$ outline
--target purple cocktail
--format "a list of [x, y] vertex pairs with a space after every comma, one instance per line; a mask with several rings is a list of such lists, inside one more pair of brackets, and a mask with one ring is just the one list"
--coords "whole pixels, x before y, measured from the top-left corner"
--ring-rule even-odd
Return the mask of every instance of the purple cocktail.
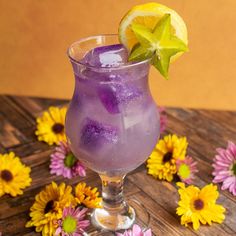
[[103, 187], [103, 209], [96, 209], [93, 215], [93, 221], [97, 226], [111, 230], [124, 229], [129, 228], [134, 221], [135, 215], [134, 211], [124, 201], [122, 192], [123, 188], [122, 185], [124, 176], [129, 172], [135, 169], [145, 161], [154, 148], [159, 136], [159, 117], [156, 106], [151, 96], [148, 84], [149, 60], [138, 62], [128, 62], [128, 52], [121, 44], [117, 44], [117, 36], [98, 36], [92, 37], [76, 42], [69, 48], [68, 52], [73, 68], [75, 76], [75, 87], [74, 94], [67, 113], [66, 122], [66, 132], [70, 146], [73, 152], [85, 165], [98, 173], [102, 179]]

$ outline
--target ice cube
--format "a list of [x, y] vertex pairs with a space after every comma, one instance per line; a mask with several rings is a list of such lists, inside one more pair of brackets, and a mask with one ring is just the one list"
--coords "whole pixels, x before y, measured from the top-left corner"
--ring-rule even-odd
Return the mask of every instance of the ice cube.
[[109, 113], [115, 114], [120, 112], [119, 107], [119, 101], [117, 96], [116, 95], [116, 91], [115, 86], [104, 85], [100, 87], [98, 87], [98, 95], [103, 105]]
[[111, 45], [107, 46], [97, 47], [93, 49], [86, 54], [82, 60], [85, 63], [91, 66], [100, 67], [116, 67], [128, 61], [128, 53], [127, 51], [122, 44], [114, 44], [116, 45]]
[[115, 83], [111, 84], [104, 84], [103, 86], [99, 86], [98, 89], [98, 95], [102, 103], [108, 112], [113, 114], [120, 113], [120, 109], [119, 105], [123, 105], [126, 104], [132, 100], [142, 95], [142, 91], [136, 87], [131, 85], [119, 83]]
[[85, 118], [84, 124], [81, 131], [81, 143], [82, 147], [88, 148], [91, 149], [96, 149], [102, 147], [104, 144], [109, 143], [116, 143], [118, 140], [118, 131], [116, 127], [98, 122], [89, 118]]
[[143, 113], [138, 112], [135, 114], [129, 114], [126, 116], [124, 116], [124, 128], [127, 129], [137, 124], [141, 123], [142, 120], [143, 122], [144, 117]]

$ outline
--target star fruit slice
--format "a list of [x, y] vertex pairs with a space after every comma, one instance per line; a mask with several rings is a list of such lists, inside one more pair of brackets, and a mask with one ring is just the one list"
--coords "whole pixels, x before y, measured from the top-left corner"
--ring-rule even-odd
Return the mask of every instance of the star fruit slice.
[[139, 5], [132, 8], [122, 19], [119, 26], [119, 38], [121, 43], [131, 52], [129, 60], [144, 60], [148, 58], [152, 58], [151, 62], [160, 72], [165, 78], [168, 78], [168, 73], [169, 63], [175, 60], [185, 51], [187, 51], [187, 44], [188, 42], [186, 25], [180, 16], [173, 10], [163, 5], [156, 3], [146, 3], [148, 4]]

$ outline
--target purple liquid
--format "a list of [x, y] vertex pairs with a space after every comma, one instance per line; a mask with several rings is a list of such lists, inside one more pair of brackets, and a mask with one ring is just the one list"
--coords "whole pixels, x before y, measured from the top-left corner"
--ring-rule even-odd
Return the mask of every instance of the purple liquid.
[[152, 151], [156, 143], [159, 136], [159, 116], [157, 112], [156, 106], [152, 99], [148, 85], [148, 79], [149, 63], [142, 63], [138, 65], [133, 65], [127, 62], [128, 53], [122, 45], [118, 44], [94, 48], [88, 52], [81, 61], [84, 65], [77, 64], [72, 62], [76, 81], [74, 94], [69, 107], [66, 120], [66, 132], [71, 148], [75, 155], [89, 167], [99, 173], [110, 175], [124, 174], [136, 168], [146, 160]]

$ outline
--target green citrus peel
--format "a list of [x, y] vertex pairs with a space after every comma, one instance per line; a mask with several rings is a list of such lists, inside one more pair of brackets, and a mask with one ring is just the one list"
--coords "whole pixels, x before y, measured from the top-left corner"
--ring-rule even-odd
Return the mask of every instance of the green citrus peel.
[[150, 29], [142, 25], [133, 23], [131, 27], [138, 41], [138, 43], [133, 47], [129, 56], [129, 61], [140, 61], [145, 60], [151, 58], [151, 63], [164, 77], [164, 78], [168, 79], [168, 73], [170, 61], [171, 57], [180, 52], [186, 52], [188, 49], [187, 45], [180, 39], [171, 33], [171, 14], [165, 14], [157, 23], [153, 30]]

